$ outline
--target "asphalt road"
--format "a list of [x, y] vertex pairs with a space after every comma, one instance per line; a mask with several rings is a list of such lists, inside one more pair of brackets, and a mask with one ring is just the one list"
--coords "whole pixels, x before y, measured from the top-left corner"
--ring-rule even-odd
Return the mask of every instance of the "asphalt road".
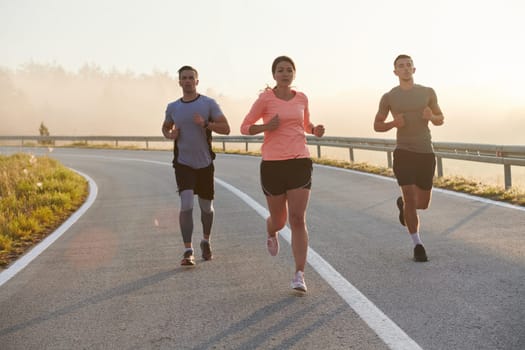
[[[90, 178], [96, 191], [87, 210], [24, 268], [8, 279], [5, 271], [0, 274], [0, 349], [403, 349], [525, 349], [525, 210], [435, 189], [430, 210], [421, 212], [422, 235], [430, 260], [427, 264], [412, 262], [412, 243], [404, 228], [399, 225], [395, 203], [400, 190], [392, 179], [315, 165], [313, 187], [308, 216], [311, 249], [306, 274], [308, 293], [302, 297], [295, 295], [289, 286], [294, 270], [287, 229], [282, 233], [279, 257], [269, 257], [265, 247], [265, 200], [259, 187], [258, 168], [260, 158], [219, 154], [216, 163], [216, 182], [215, 219], [212, 240], [215, 260], [206, 262], [198, 258], [196, 268], [180, 268], [182, 246], [177, 220], [178, 201], [169, 152], [56, 149], [49, 155]], [[194, 244], [198, 245], [202, 231], [196, 204]], [[15, 148], [0, 148], [0, 155], [20, 150]], [[45, 149], [34, 149], [35, 154], [46, 153]]]

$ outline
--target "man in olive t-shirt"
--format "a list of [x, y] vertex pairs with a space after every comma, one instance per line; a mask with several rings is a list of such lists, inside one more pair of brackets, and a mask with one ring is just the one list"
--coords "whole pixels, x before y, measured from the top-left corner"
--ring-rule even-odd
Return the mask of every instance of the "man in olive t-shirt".
[[[379, 108], [374, 121], [374, 130], [378, 132], [386, 132], [396, 127], [396, 147], [394, 154], [393, 170], [402, 194], [396, 201], [399, 211], [399, 219], [402, 225], [406, 226], [414, 244], [414, 260], [420, 262], [429, 261], [419, 233], [420, 221], [417, 213], [417, 209], [427, 209], [430, 203], [433, 180], [436, 162], [432, 144], [429, 122], [437, 126], [444, 124], [444, 118], [438, 103], [435, 91], [431, 88], [415, 84], [413, 78], [415, 71], [411, 57], [407, 55], [399, 55], [394, 62], [394, 73], [399, 79], [399, 85], [383, 95], [380, 101]], [[393, 119], [387, 122], [386, 120], [390, 112]]]

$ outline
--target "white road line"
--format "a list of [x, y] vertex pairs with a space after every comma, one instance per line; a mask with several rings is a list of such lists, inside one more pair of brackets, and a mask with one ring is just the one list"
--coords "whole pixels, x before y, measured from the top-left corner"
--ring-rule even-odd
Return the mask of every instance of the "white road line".
[[[512, 209], [521, 211], [525, 211], [525, 207], [503, 202], [489, 199], [464, 193], [454, 191], [440, 188], [433, 187], [432, 191], [435, 192], [445, 193], [448, 195], [459, 197], [484, 203], [493, 205], [509, 209]], [[382, 180], [396, 182], [397, 179], [381, 175], [370, 173], [349, 169], [340, 168], [331, 166], [317, 164], [313, 166], [319, 167], [323, 167], [332, 170], [337, 171], [348, 172], [365, 176], [377, 178]]]
[[[314, 250], [309, 246], [308, 262], [312, 267], [368, 325], [383, 341], [390, 349], [401, 350], [422, 349], [419, 345], [412, 339], [394, 322], [390, 319]], [[8, 269], [0, 273], [0, 286], [21, 270], [57, 239], [91, 206], [97, 195], [96, 183], [86, 175], [79, 173], [89, 181], [91, 191], [86, 203], [52, 234]], [[216, 182], [240, 198], [265, 219], [269, 214], [267, 210], [249, 196], [235, 187], [218, 178], [214, 178]], [[435, 189], [434, 190], [512, 209], [525, 210], [521, 207], [445, 190]], [[88, 156], [86, 157], [128, 161], [136, 161], [171, 166], [171, 163], [144, 159], [98, 156]], [[378, 177], [384, 180], [389, 179], [383, 176], [319, 165], [316, 166], [355, 173], [366, 176]], [[287, 226], [279, 234], [291, 245], [291, 232]]]
[[[315, 251], [309, 246], [308, 257], [308, 262], [317, 272], [369, 326], [383, 341], [390, 349], [401, 350], [421, 349], [421, 347], [412, 339], [396, 324], [391, 320], [379, 309], [356, 288], [349, 282]], [[233, 186], [215, 177], [216, 182], [237, 196], [252, 208], [265, 220], [269, 213], [266, 209], [246, 194]], [[287, 226], [279, 234], [291, 245], [291, 232]]]
[[89, 192], [88, 197], [82, 206], [76, 211], [61, 225], [51, 234], [19, 259], [8, 268], [0, 273], [0, 287], [19, 272], [22, 270], [69, 229], [89, 208], [94, 202], [98, 193], [98, 188], [95, 182], [87, 175], [73, 169], [72, 170], [83, 176], [88, 181], [89, 187]]

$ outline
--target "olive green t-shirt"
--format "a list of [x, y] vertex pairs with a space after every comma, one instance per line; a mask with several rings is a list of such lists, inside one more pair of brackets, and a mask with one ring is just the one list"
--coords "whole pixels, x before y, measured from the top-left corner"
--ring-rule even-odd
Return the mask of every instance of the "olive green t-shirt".
[[442, 114], [437, 101], [437, 97], [435, 91], [431, 88], [416, 84], [409, 90], [403, 90], [398, 86], [383, 95], [380, 101], [378, 113], [386, 115], [390, 112], [394, 115], [402, 113], [406, 124], [402, 127], [397, 129], [397, 148], [420, 153], [433, 153], [430, 130], [428, 126], [429, 121], [422, 118], [424, 107], [430, 107], [434, 115], [438, 115]]

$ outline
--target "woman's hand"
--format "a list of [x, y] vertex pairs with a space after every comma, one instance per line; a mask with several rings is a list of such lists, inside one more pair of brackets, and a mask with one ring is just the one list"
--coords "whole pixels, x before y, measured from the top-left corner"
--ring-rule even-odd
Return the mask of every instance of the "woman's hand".
[[325, 131], [324, 125], [320, 125], [322, 124], [313, 127], [313, 134], [317, 137], [322, 137], [324, 135]]
[[265, 125], [265, 129], [268, 131], [276, 130], [279, 126], [279, 115], [277, 114], [266, 124]]

